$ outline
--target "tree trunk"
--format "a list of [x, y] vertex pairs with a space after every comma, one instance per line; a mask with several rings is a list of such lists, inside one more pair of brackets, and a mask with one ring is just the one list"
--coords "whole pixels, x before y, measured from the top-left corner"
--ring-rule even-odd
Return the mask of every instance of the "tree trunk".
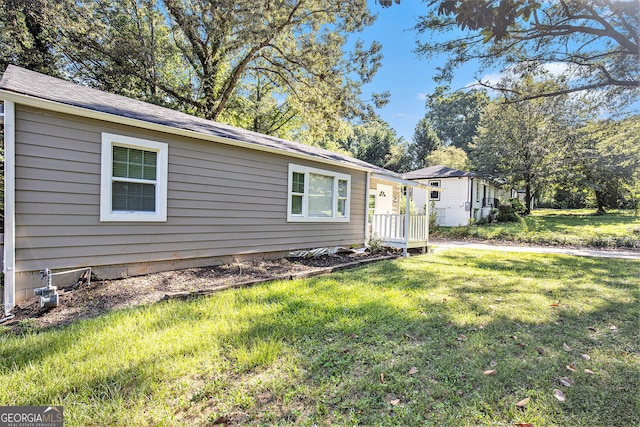
[[595, 212], [599, 215], [604, 214], [606, 213], [605, 208], [605, 197], [604, 193], [600, 190], [595, 190], [595, 193], [597, 205], [597, 212]]
[[527, 215], [531, 213], [531, 208], [530, 210], [532, 198], [531, 187], [531, 186], [528, 182], [525, 186], [525, 214]]

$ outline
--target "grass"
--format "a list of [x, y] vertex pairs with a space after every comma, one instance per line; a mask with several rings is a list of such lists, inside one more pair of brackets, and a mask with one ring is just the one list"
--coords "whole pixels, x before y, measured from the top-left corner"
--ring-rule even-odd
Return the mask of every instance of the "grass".
[[635, 215], [633, 211], [627, 210], [610, 211], [604, 215], [595, 215], [594, 211], [586, 209], [570, 210], [538, 209], [517, 223], [497, 223], [488, 225], [455, 227], [437, 227], [431, 232], [431, 236], [452, 239], [474, 238], [486, 240], [505, 240], [523, 243], [601, 248], [631, 248], [640, 249], [640, 216]]
[[[58, 329], [32, 330], [18, 336], [4, 332], [0, 337], [0, 405], [64, 405], [66, 426], [86, 425], [169, 426], [210, 425], [225, 416], [235, 425], [343, 425], [510, 426], [528, 422], [534, 425], [608, 426], [637, 425], [640, 414], [640, 325], [638, 317], [640, 294], [640, 263], [626, 260], [608, 260], [549, 255], [500, 253], [459, 249], [380, 263], [312, 279], [276, 282], [185, 302], [173, 301], [120, 311]], [[565, 403], [554, 398], [554, 388], [566, 395]], [[560, 384], [563, 376], [575, 382], [570, 388]], [[527, 397], [529, 401], [522, 409], [515, 404]], [[495, 375], [483, 374], [495, 368]]]

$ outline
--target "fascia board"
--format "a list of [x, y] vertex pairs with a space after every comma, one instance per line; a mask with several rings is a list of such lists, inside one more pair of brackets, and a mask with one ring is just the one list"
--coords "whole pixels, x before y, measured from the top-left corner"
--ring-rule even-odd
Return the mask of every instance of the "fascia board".
[[404, 185], [411, 187], [414, 187], [427, 189], [431, 189], [435, 191], [443, 191], [438, 187], [432, 186], [418, 181], [408, 180], [391, 176], [385, 175], [378, 173], [372, 173], [372, 177]]
[[169, 126], [116, 115], [61, 103], [5, 90], [0, 90], [0, 99], [14, 102], [19, 104], [72, 115], [100, 120], [150, 130], [212, 142], [259, 151], [326, 164], [339, 167], [361, 171], [372, 171], [368, 168], [334, 161], [300, 153], [296, 153], [271, 147], [264, 146], [242, 141]]

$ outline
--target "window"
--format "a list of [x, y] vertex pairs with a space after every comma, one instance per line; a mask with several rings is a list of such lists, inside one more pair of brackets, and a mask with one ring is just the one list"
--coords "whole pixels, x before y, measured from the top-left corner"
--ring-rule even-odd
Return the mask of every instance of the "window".
[[[441, 191], [431, 191], [430, 194], [430, 199], [435, 201], [439, 201], [440, 199], [440, 195]], [[437, 187], [440, 188], [441, 181], [440, 183], [439, 179], [438, 181], [429, 181], [429, 185], [433, 187]]]
[[292, 176], [291, 201], [291, 209], [290, 211], [292, 215], [303, 215], [303, 203], [305, 190], [304, 189], [305, 177], [305, 173], [293, 172]]
[[101, 221], [166, 221], [166, 215], [168, 152], [168, 144], [111, 134], [102, 133], [101, 197]]
[[373, 215], [375, 214], [376, 201], [376, 197], [375, 194], [369, 194], [368, 209], [368, 223], [371, 223], [373, 219]]
[[347, 213], [347, 196], [348, 192], [347, 190], [348, 184], [348, 180], [339, 179], [338, 182], [338, 217], [346, 217]]
[[327, 221], [336, 222], [349, 222], [350, 179], [349, 175], [313, 168], [290, 164], [289, 169], [288, 204], [288, 221], [296, 221], [319, 222]]

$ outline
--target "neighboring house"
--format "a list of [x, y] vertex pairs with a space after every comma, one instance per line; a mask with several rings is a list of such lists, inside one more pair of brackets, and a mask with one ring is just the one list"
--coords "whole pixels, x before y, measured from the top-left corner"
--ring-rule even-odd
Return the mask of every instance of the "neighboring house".
[[499, 201], [510, 197], [509, 193], [503, 192], [495, 182], [484, 178], [474, 172], [469, 172], [451, 168], [441, 165], [437, 165], [405, 173], [404, 178], [416, 181], [433, 187], [437, 187], [441, 190], [425, 192], [416, 191], [414, 195], [414, 202], [421, 213], [433, 203], [436, 211], [436, 224], [442, 226], [461, 226], [468, 225], [472, 219], [478, 220], [489, 215], [491, 209], [497, 208]]
[[[515, 197], [519, 199], [522, 204], [526, 206], [526, 190], [523, 189], [515, 191], [516, 195]], [[534, 209], [536, 200], [535, 194], [531, 197], [529, 209], [532, 210]]]
[[371, 234], [383, 236], [386, 242], [404, 248], [427, 245], [426, 227], [414, 233], [415, 223], [426, 224], [425, 215], [408, 218], [399, 228], [397, 199], [404, 188], [419, 186], [397, 174], [345, 155], [217, 123], [139, 101], [70, 83], [10, 65], [0, 80], [0, 98], [4, 103], [5, 159], [4, 298], [5, 314], [17, 303], [33, 296], [33, 289], [43, 285], [39, 272], [47, 268], [56, 271], [90, 267], [98, 278], [116, 278], [166, 270], [218, 264], [255, 257], [280, 257], [293, 250], [335, 246], [364, 245]]

